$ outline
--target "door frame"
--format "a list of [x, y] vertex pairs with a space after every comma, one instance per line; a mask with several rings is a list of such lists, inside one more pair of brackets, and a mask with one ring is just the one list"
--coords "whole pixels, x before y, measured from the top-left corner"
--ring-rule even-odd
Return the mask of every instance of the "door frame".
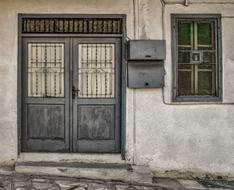
[[[18, 16], [18, 49], [17, 80], [18, 78], [17, 85], [17, 120], [18, 146], [17, 144], [18, 150], [18, 156], [22, 151], [21, 145], [22, 141], [22, 131], [23, 119], [22, 115], [23, 111], [23, 79], [23, 42], [22, 44], [24, 38], [36, 37], [41, 38], [48, 38], [53, 37], [51, 38], [68, 37], [85, 38], [89, 37], [98, 38], [120, 38], [122, 43], [121, 44], [121, 58], [120, 73], [121, 77], [120, 86], [121, 95], [120, 100], [120, 119], [119, 117], [120, 123], [120, 143], [121, 153], [122, 159], [125, 159], [126, 130], [126, 65], [125, 46], [127, 37], [126, 30], [126, 14], [23, 14], [19, 13]], [[32, 33], [28, 33], [26, 34], [22, 32], [23, 27], [22, 22], [23, 18], [120, 18], [122, 21], [121, 30], [122, 28], [122, 34], [75, 34], [63, 33], [59, 34], [37, 33], [38, 34]], [[72, 80], [71, 78], [68, 80]]]

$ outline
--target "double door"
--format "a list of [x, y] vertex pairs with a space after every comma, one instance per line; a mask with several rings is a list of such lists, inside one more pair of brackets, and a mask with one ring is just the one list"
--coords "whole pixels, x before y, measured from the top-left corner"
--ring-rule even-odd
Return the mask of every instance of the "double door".
[[120, 90], [121, 78], [120, 72], [121, 68], [121, 40], [118, 38], [25, 38], [23, 41], [22, 71], [23, 81], [22, 91], [23, 95], [21, 136], [22, 140], [22, 151], [27, 152], [80, 152], [101, 153], [120, 152], [120, 110], [121, 92]]

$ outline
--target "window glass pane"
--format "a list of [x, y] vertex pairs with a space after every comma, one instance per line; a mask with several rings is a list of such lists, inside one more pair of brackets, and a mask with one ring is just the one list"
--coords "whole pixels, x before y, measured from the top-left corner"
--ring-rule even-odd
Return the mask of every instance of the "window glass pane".
[[64, 44], [60, 43], [29, 43], [28, 46], [28, 96], [33, 97], [63, 97], [64, 95]]
[[88, 98], [110, 98], [115, 96], [115, 44], [79, 44], [79, 64], [78, 71], [79, 97]]
[[191, 66], [192, 68], [191, 64], [179, 64], [178, 67], [179, 70], [190, 70], [191, 72]]
[[211, 70], [212, 72], [213, 68], [214, 65], [210, 64], [200, 64], [199, 66], [198, 64], [198, 69], [200, 70], [204, 69], [202, 70]]
[[[212, 42], [212, 44], [208, 45], [210, 44], [206, 45], [208, 44], [200, 44], [198, 45], [198, 49], [201, 53], [202, 52], [203, 57], [201, 58], [203, 58], [203, 62], [205, 63], [209, 63], [214, 64], [216, 63], [216, 51], [215, 44], [216, 43]], [[214, 37], [213, 35], [211, 41], [213, 41], [215, 40]]]
[[198, 39], [198, 44], [201, 45], [212, 45], [212, 24], [210, 23], [197, 23], [197, 27]]
[[191, 53], [189, 52], [191, 52], [190, 48], [183, 48], [179, 47], [178, 56], [178, 63], [190, 63], [190, 57]]
[[208, 71], [203, 71], [198, 73], [198, 95], [212, 95], [212, 87], [213, 79], [212, 74], [213, 76], [212, 72]]
[[181, 45], [191, 45], [191, 31], [192, 23], [188, 22], [181, 21], [179, 22], [178, 31], [178, 44]]
[[191, 93], [191, 72], [187, 71], [179, 71], [178, 74], [178, 95], [190, 95]]
[[215, 64], [216, 63], [216, 59], [215, 52], [208, 51], [204, 51], [203, 54], [203, 62], [206, 63]]

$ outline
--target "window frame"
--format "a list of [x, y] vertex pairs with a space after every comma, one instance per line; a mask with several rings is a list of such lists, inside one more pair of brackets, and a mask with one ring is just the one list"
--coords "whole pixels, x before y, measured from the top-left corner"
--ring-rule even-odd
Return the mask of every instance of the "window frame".
[[[171, 45], [172, 57], [172, 71], [173, 76], [172, 87], [172, 102], [221, 102], [222, 100], [222, 40], [221, 35], [222, 37], [221, 30], [221, 15], [219, 14], [171, 14], [171, 41], [172, 47]], [[177, 60], [178, 59], [177, 55], [178, 55], [177, 43], [178, 35], [178, 29], [177, 25], [179, 20], [200, 21], [198, 20], [211, 21], [215, 21], [217, 25], [216, 26], [217, 36], [215, 36], [215, 38], [217, 45], [217, 73], [216, 71], [217, 96], [203, 95], [195, 95], [179, 96], [177, 95], [178, 81]]]

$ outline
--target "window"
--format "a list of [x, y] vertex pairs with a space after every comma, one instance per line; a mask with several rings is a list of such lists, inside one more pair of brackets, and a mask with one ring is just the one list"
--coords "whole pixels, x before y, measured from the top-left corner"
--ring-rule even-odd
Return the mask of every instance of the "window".
[[173, 57], [174, 77], [173, 96], [175, 101], [216, 101], [221, 100], [221, 71], [220, 48], [220, 17], [216, 15], [207, 15], [203, 16], [199, 15], [172, 15], [173, 27]]

